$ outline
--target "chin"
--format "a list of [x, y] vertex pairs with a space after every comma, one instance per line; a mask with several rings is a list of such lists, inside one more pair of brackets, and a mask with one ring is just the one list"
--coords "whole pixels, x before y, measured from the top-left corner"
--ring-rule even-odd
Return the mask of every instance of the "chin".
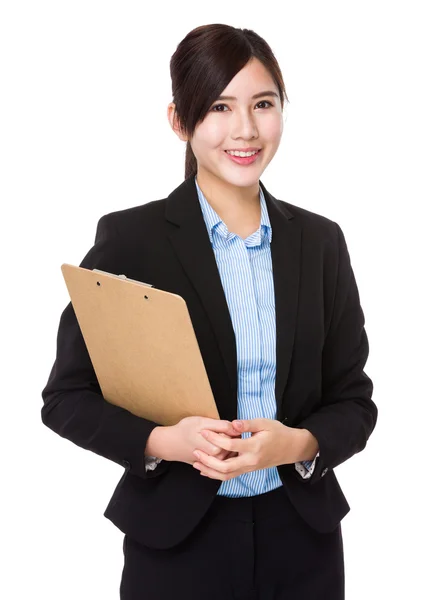
[[227, 176], [228, 175], [222, 176], [218, 176], [224, 181], [233, 186], [238, 187], [244, 187], [242, 188], [250, 187], [257, 184], [259, 180], [259, 176], [255, 176], [251, 177], [249, 176], [244, 178]]
[[233, 169], [229, 169], [226, 171], [217, 170], [217, 176], [222, 179], [238, 187], [248, 187], [258, 182], [263, 171], [260, 169], [249, 170], [243, 169], [242, 173], [239, 171], [240, 167], [236, 171]]

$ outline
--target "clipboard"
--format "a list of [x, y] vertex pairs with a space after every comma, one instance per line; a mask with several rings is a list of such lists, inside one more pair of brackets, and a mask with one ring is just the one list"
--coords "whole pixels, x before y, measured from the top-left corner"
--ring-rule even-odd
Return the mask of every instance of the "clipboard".
[[92, 270], [64, 263], [61, 269], [89, 355], [105, 400], [123, 408], [138, 416], [165, 426], [174, 425], [186, 416], [202, 416], [219, 419], [219, 415], [187, 306], [183, 297], [157, 288], [150, 284], [96, 269]]

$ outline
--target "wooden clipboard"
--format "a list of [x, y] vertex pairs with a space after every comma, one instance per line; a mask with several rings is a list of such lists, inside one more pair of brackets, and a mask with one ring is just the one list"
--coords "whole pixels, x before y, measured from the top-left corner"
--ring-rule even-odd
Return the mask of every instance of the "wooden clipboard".
[[136, 415], [166, 426], [175, 424], [186, 416], [202, 416], [220, 419], [219, 415], [185, 300], [179, 295], [160, 290], [149, 284], [95, 269], [91, 270], [64, 263], [61, 269], [82, 334], [104, 398], [109, 402], [124, 408]]

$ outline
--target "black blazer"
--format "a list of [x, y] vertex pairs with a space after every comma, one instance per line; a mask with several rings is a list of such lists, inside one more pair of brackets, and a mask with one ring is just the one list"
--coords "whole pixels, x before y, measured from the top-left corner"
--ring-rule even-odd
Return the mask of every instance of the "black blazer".
[[[277, 355], [276, 385], [277, 419], [290, 427], [308, 428], [319, 441], [320, 454], [312, 477], [305, 481], [291, 464], [278, 466], [278, 472], [293, 505], [310, 526], [320, 532], [332, 531], [350, 509], [334, 473], [334, 468], [364, 448], [377, 420], [377, 408], [372, 399], [373, 383], [363, 370], [369, 350], [363, 314], [344, 236], [338, 224], [324, 217], [273, 197], [261, 182], [273, 231], [271, 247], [276, 307]], [[154, 548], [169, 548], [183, 540], [203, 517], [215, 497], [221, 481], [201, 476], [190, 464], [163, 460], [153, 472], [144, 470], [144, 451], [149, 434], [157, 424], [139, 417], [104, 400], [71, 303], [61, 315], [57, 339], [57, 353], [48, 381], [43, 391], [42, 422], [59, 435], [123, 466], [125, 470], [104, 513], [119, 529], [141, 543]], [[228, 421], [237, 418], [237, 382], [235, 337], [222, 285], [192, 176], [187, 179], [166, 198], [104, 215], [99, 219], [95, 243], [79, 265], [85, 268], [96, 268], [153, 284], [157, 288], [181, 295], [186, 301], [220, 416]]]

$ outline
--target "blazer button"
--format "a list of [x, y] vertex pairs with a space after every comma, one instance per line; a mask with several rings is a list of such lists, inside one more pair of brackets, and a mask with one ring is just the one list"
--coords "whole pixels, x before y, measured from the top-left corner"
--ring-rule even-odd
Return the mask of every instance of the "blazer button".
[[322, 477], [328, 472], [328, 468], [326, 468], [322, 471], [321, 476]]
[[125, 460], [122, 460], [124, 468], [129, 469], [131, 469], [131, 465], [129, 461]]

